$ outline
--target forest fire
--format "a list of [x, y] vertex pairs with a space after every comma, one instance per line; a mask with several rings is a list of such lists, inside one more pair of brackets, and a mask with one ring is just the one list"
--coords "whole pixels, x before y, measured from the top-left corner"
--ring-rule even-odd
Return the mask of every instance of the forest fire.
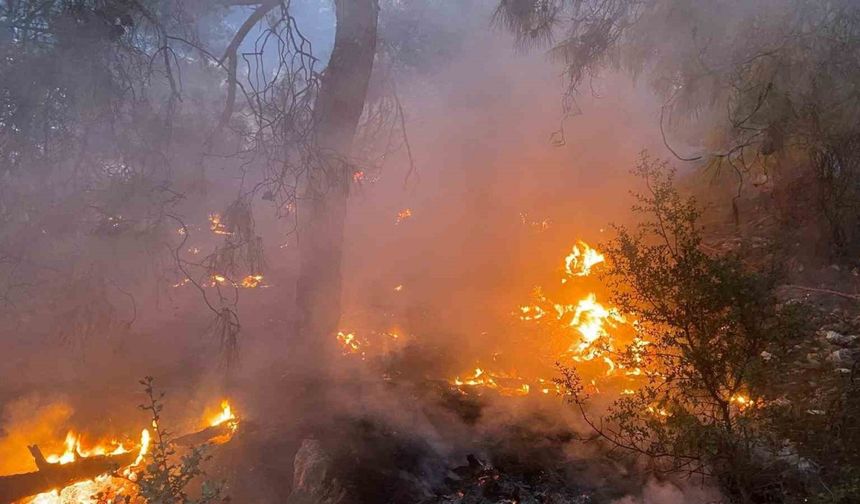
[[233, 234], [225, 225], [220, 214], [218, 213], [210, 213], [208, 218], [210, 225], [210, 229], [214, 234], [228, 236]]
[[[112, 502], [116, 499], [136, 495], [135, 483], [151, 451], [152, 435], [149, 429], [143, 429], [136, 442], [121, 442], [115, 439], [100, 441], [92, 444], [86, 443], [86, 436], [76, 431], [68, 431], [61, 452], [44, 455], [36, 444], [29, 447], [38, 471], [19, 475], [0, 476], [0, 501], [8, 498], [17, 504], [86, 504], [94, 501], [94, 497], [99, 496], [99, 502]], [[239, 420], [228, 399], [223, 399], [216, 413], [205, 415], [205, 427], [200, 431], [173, 439], [169, 442], [176, 446], [192, 446], [202, 444], [218, 445], [228, 442], [238, 429]], [[31, 489], [47, 485], [49, 489], [25, 498], [21, 498]]]
[[558, 394], [562, 393], [560, 386], [553, 381], [542, 378], [538, 378], [530, 380], [513, 373], [491, 372], [477, 367], [471, 374], [463, 377], [455, 377], [450, 383], [458, 390], [463, 393], [480, 393], [482, 389], [492, 390], [504, 396], [523, 396], [531, 394], [540, 394], [547, 395], [551, 393]]
[[[572, 252], [564, 258], [563, 291], [558, 293], [559, 300], [550, 299], [540, 286], [533, 290], [534, 304], [520, 306], [517, 315], [521, 321], [543, 324], [541, 334], [553, 347], [557, 338], [566, 342], [560, 354], [555, 357], [560, 363], [569, 360], [582, 364], [596, 359], [605, 365], [604, 375], [610, 376], [623, 366], [613, 359], [616, 343], [614, 332], [628, 322], [618, 309], [601, 303], [594, 292], [587, 291], [583, 294], [576, 282], [567, 283], [571, 279], [588, 277], [592, 272], [593, 268], [605, 262], [604, 255], [580, 239], [572, 248]], [[515, 396], [528, 394], [532, 391], [538, 391], [543, 394], [560, 391], [560, 387], [551, 380], [539, 378], [531, 382], [512, 373], [501, 373], [478, 366], [472, 374], [451, 380], [451, 384], [462, 391], [477, 390], [483, 388], [494, 390], [503, 395]], [[626, 376], [637, 376], [641, 371], [637, 369], [624, 371]], [[596, 380], [592, 384], [597, 391]]]
[[860, 0], [486, 0], [224, 0], [0, 0], [0, 471], [0, 504], [418, 503], [423, 504], [600, 503], [860, 504], [860, 82]]
[[[554, 314], [555, 329], [560, 329], [564, 338], [571, 338], [564, 355], [578, 362], [586, 362], [599, 358], [607, 366], [606, 375], [612, 374], [619, 366], [612, 358], [615, 347], [612, 331], [628, 321], [615, 307], [608, 307], [601, 303], [594, 292], [587, 292], [583, 295], [580, 289], [569, 290], [578, 286], [567, 280], [588, 277], [595, 266], [605, 262], [604, 255], [580, 239], [572, 248], [572, 252], [564, 258], [564, 276], [561, 283], [565, 290], [559, 293], [560, 300], [551, 300], [539, 286], [534, 291], [535, 304], [520, 306], [519, 319], [526, 322], [546, 322], [548, 314]], [[572, 296], [576, 300], [572, 302], [568, 301]]]
[[[572, 247], [572, 252], [565, 257], [565, 271], [570, 276], [588, 276], [591, 272], [592, 267], [605, 261], [605, 256], [592, 248], [586, 242], [580, 241]], [[567, 281], [563, 279], [563, 283]]]
[[[65, 464], [73, 462], [78, 458], [100, 455], [118, 455], [131, 451], [123, 445], [114, 440], [104, 444], [98, 444], [94, 447], [86, 449], [82, 448], [81, 436], [72, 431], [67, 433], [64, 443], [65, 451], [59, 455], [54, 454], [46, 456], [46, 460], [50, 463], [61, 464]], [[145, 452], [146, 446], [143, 440], [148, 438], [148, 433], [141, 438], [141, 452]]]
[[[134, 469], [140, 466], [149, 450], [151, 440], [149, 430], [145, 428], [141, 433], [136, 452], [114, 440], [85, 448], [81, 441], [80, 435], [70, 431], [66, 436], [63, 453], [48, 455], [40, 462], [38, 447], [31, 448], [40, 471], [49, 470], [45, 463], [63, 466], [79, 462], [94, 461], [102, 459], [109, 461], [104, 473], [88, 478], [18, 501], [21, 504], [82, 504], [93, 502], [93, 497], [99, 495], [113, 498], [133, 494], [133, 487], [131, 483], [136, 477]], [[112, 464], [114, 469], [108, 469]]]
[[361, 345], [354, 333], [340, 331], [337, 335], [337, 340], [340, 344], [343, 350], [344, 354], [352, 354], [361, 353]]
[[234, 413], [228, 399], [223, 399], [220, 404], [221, 409], [219, 413], [209, 419], [208, 424], [209, 427], [215, 427], [225, 425], [229, 428], [231, 432], [235, 432], [238, 427], [239, 419]]

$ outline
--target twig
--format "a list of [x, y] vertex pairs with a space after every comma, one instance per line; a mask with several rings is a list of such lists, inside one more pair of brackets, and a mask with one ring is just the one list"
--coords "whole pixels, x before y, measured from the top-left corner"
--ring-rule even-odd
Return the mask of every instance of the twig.
[[823, 288], [817, 288], [794, 284], [786, 284], [781, 287], [795, 289], [818, 293], [825, 294], [833, 295], [841, 297], [855, 301], [860, 301], [860, 294], [854, 294]]

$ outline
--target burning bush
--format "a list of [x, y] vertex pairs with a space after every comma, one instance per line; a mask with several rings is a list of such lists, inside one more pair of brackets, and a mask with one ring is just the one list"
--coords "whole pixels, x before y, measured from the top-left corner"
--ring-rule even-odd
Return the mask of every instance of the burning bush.
[[[654, 472], [681, 472], [715, 478], [733, 502], [790, 502], [793, 494], [799, 502], [827, 486], [823, 480], [828, 459], [807, 460], [804, 445], [829, 440], [834, 448], [845, 439], [792, 435], [775, 423], [790, 404], [792, 411], [816, 411], [816, 394], [804, 387], [786, 387], [787, 376], [797, 381], [795, 354], [803, 345], [810, 313], [798, 303], [779, 303], [775, 293], [777, 267], [768, 272], [750, 272], [739, 255], [712, 256], [704, 251], [698, 211], [693, 200], [682, 197], [674, 187], [672, 173], [666, 166], [643, 155], [635, 171], [648, 187], [633, 209], [646, 217], [634, 231], [619, 226], [617, 237], [604, 247], [609, 265], [606, 276], [614, 292], [614, 302], [627, 317], [636, 320], [638, 338], [619, 359], [627, 367], [642, 367], [644, 378], [639, 388], [613, 402], [605, 418], [597, 422], [587, 410], [588, 393], [575, 369], [564, 367], [562, 383], [590, 426], [606, 441], [630, 454], [645, 456]], [[810, 420], [796, 417], [791, 425], [802, 425]], [[835, 388], [834, 397], [844, 396], [845, 388]]]

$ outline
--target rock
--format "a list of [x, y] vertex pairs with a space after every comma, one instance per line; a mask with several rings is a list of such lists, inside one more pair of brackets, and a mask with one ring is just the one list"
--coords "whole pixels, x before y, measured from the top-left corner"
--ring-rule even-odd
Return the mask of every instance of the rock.
[[807, 369], [817, 369], [821, 367], [821, 363], [818, 359], [818, 355], [814, 353], [808, 353], [806, 357], [806, 363], [799, 363], [800, 366]]
[[344, 501], [345, 493], [338, 482], [331, 477], [331, 460], [325, 452], [318, 440], [311, 439], [304, 439], [294, 459], [294, 468], [293, 491], [287, 499], [287, 504], [338, 504]]
[[826, 340], [830, 343], [835, 345], [844, 346], [848, 346], [855, 342], [859, 338], [855, 335], [844, 335], [835, 331], [826, 331], [824, 335]]
[[854, 364], [855, 360], [854, 352], [848, 349], [842, 349], [836, 350], [829, 355], [827, 359], [830, 362], [841, 367], [850, 367]]

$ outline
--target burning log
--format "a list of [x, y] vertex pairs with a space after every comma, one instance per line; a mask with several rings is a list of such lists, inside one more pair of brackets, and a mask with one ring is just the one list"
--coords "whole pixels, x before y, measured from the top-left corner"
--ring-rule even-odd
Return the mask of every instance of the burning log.
[[209, 425], [202, 430], [175, 438], [172, 442], [180, 446], [191, 446], [205, 444], [223, 444], [230, 440], [238, 428], [239, 420], [233, 411], [228, 401], [226, 399], [221, 402], [221, 410], [213, 417], [209, 419]]
[[134, 463], [137, 456], [135, 452], [130, 452], [112, 455], [101, 455], [77, 458], [72, 462], [64, 464], [56, 463], [48, 463], [38, 447], [34, 445], [29, 448], [34, 457], [38, 470], [34, 472], [5, 476], [0, 476], [0, 503], [10, 503], [34, 495], [65, 487], [76, 482], [88, 480], [111, 472]]
[[195, 446], [207, 443], [220, 444], [228, 440], [236, 430], [237, 424], [234, 422], [227, 422], [211, 426], [200, 431], [188, 434], [178, 437], [173, 440], [174, 443], [181, 446]]
[[[81, 449], [79, 437], [71, 431], [66, 435], [66, 452], [60, 456], [45, 457], [37, 445], [28, 446], [38, 470], [34, 472], [14, 475], [0, 476], [0, 504], [6, 504], [35, 495], [62, 489], [73, 484], [95, 479], [100, 476], [114, 474], [120, 469], [139, 465], [148, 452], [151, 437], [148, 429], [143, 429], [138, 451], [129, 451], [122, 445], [115, 446], [112, 453], [107, 453], [103, 447], [88, 452]], [[203, 430], [174, 439], [173, 443], [184, 446], [207, 443], [220, 444], [227, 442], [237, 430], [239, 421], [226, 399], [221, 404], [221, 410], [209, 420], [209, 426]]]

